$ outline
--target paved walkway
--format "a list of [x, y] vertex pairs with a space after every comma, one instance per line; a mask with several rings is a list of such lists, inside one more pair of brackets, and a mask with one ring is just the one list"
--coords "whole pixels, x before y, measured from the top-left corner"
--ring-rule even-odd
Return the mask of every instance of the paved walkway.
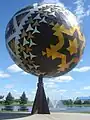
[[[78, 113], [53, 113], [49, 115], [34, 115], [22, 118], [12, 119], [13, 120], [90, 120], [90, 114], [84, 114], [80, 113], [82, 114]], [[9, 120], [11, 120], [10, 118]]]

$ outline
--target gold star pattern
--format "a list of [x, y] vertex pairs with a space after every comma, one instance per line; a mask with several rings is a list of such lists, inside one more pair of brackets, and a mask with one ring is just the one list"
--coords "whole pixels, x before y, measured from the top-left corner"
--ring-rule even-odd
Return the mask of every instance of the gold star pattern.
[[73, 29], [76, 29], [78, 33], [78, 36], [81, 41], [85, 42], [85, 36], [82, 34], [79, 26], [77, 26]]
[[57, 66], [59, 67], [58, 70], [63, 71], [67, 68], [69, 68], [69, 64], [66, 63], [66, 55], [62, 54], [61, 53], [61, 57], [62, 63], [59, 65]]
[[60, 26], [57, 22], [52, 29], [52, 30], [56, 30], [55, 31], [59, 28], [60, 28]]
[[78, 44], [77, 43], [77, 39], [76, 38], [73, 40], [69, 40], [70, 47], [66, 49], [70, 52], [71, 56], [72, 55], [76, 53], [77, 53]]
[[84, 39], [82, 40], [84, 40], [82, 44], [80, 52], [80, 56], [82, 56], [83, 49], [85, 48], [85, 37], [83, 36]]
[[64, 64], [65, 63], [58, 65], [59, 69], [58, 67], [58, 71], [63, 71], [61, 72], [65, 71], [66, 68], [69, 68], [69, 64], [68, 63]]
[[69, 29], [68, 29], [64, 27], [66, 26], [62, 25], [61, 24], [60, 29], [61, 32], [71, 36], [74, 34], [75, 30], [75, 28], [73, 27]]
[[56, 52], [59, 50], [63, 47], [64, 43], [64, 40], [63, 35], [60, 31], [60, 25], [58, 23], [51, 29], [55, 30], [55, 31], [54, 35], [58, 37], [58, 41], [60, 41], [55, 45], [50, 45], [50, 49], [48, 48], [46, 48], [46, 53], [44, 52], [43, 50], [42, 55], [45, 56], [43, 55], [47, 54], [47, 58], [48, 57], [52, 56], [52, 60], [58, 57], [58, 56], [61, 57], [60, 53]]
[[60, 41], [54, 46], [55, 45], [51, 45], [51, 49], [54, 49], [56, 51], [60, 50], [63, 46], [64, 44], [64, 39], [63, 35], [60, 31], [60, 28], [57, 28], [55, 33], [53, 34], [58, 37], [58, 41]]
[[80, 27], [78, 26], [73, 26], [69, 29], [66, 28], [65, 25], [62, 24], [61, 27], [57, 22], [56, 24], [53, 28], [53, 30], [55, 30], [59, 28], [59, 29], [61, 32], [71, 36], [73, 36], [74, 33], [77, 29], [79, 39], [82, 41], [85, 41], [85, 37], [81, 34], [80, 29]]
[[63, 61], [62, 62], [59, 66], [58, 64], [59, 69], [57, 70], [63, 71], [70, 66], [69, 65], [69, 64], [66, 63], [66, 55], [62, 54], [58, 52], [56, 52], [62, 48], [64, 44], [64, 40], [63, 35], [61, 32], [60, 25], [58, 23], [51, 29], [55, 30], [55, 33], [53, 35], [57, 36], [59, 41], [56, 45], [50, 45], [50, 49], [48, 48], [46, 48], [46, 54], [43, 50], [42, 55], [45, 56], [43, 55], [47, 54], [47, 57], [52, 57], [52, 61], [53, 60], [57, 58], [59, 58]]

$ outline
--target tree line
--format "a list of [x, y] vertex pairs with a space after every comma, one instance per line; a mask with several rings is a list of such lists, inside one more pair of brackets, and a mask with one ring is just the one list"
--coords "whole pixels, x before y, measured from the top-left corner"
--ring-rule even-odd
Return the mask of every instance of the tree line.
[[67, 99], [69, 100], [62, 100], [63, 104], [66, 105], [79, 105], [90, 104], [90, 100], [85, 100], [83, 101], [79, 99], [77, 99], [73, 101], [72, 99]]
[[9, 105], [14, 104], [12, 103], [17, 103], [21, 105], [23, 105], [27, 104], [28, 100], [28, 98], [26, 96], [25, 92], [23, 92], [19, 99], [15, 99], [10, 92], [9, 92], [6, 97], [5, 100], [3, 100], [4, 96], [0, 96], [0, 104]]
[[[5, 100], [3, 100], [4, 96], [0, 96], [0, 104], [7, 105], [15, 104], [16, 102], [16, 106], [18, 103], [20, 105], [24, 105], [28, 103], [28, 97], [27, 99], [26, 94], [27, 93], [23, 92], [19, 99], [15, 99], [10, 92], [9, 92], [6, 97]], [[61, 100], [63, 104], [68, 106], [71, 105], [87, 105], [85, 104], [90, 105], [90, 100], [85, 100], [83, 101], [79, 99], [73, 100], [71, 99], [67, 99], [69, 100]], [[49, 96], [47, 99], [48, 104], [51, 106], [53, 106], [50, 101]], [[59, 102], [58, 100], [57, 106], [59, 106]], [[31, 106], [33, 102], [32, 100], [31, 104]]]

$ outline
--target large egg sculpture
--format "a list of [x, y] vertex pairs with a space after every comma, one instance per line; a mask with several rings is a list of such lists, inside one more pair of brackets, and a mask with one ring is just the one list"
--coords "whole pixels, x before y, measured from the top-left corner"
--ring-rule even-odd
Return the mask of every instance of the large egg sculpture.
[[29, 73], [33, 74], [37, 76], [42, 75], [45, 77], [54, 77], [62, 75], [68, 72], [74, 68], [76, 66], [80, 59], [82, 55], [85, 45], [85, 40], [84, 36], [81, 31], [78, 23], [75, 16], [68, 10], [60, 5], [54, 4], [44, 4], [40, 5], [39, 4], [30, 6], [27, 7], [22, 9], [15, 14], [10, 21], [7, 26], [5, 35], [6, 41], [6, 45], [10, 55], [13, 60], [20, 68]]

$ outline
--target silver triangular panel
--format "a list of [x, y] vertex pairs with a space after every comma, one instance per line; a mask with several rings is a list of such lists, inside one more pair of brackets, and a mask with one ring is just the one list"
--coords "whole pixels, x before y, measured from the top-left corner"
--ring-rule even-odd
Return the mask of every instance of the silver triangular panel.
[[41, 66], [33, 64], [34, 68], [37, 69], [39, 69], [37, 68]]
[[21, 31], [23, 28], [23, 27], [20, 23], [19, 28]]
[[20, 38], [20, 36], [18, 34], [15, 38], [15, 40], [19, 40]]
[[34, 30], [31, 25], [30, 23], [26, 31], [26, 32]]
[[48, 17], [48, 13], [46, 11], [44, 14], [45, 17]]
[[39, 13], [34, 19], [35, 20], [40, 20], [41, 18]]
[[31, 70], [33, 68], [35, 68], [31, 65], [27, 65], [30, 69]]
[[36, 57], [37, 57], [37, 56], [30, 53], [30, 56], [31, 60]]
[[45, 17], [43, 17], [43, 19], [38, 23], [47, 23], [47, 20], [46, 22]]
[[56, 17], [55, 12], [52, 12], [47, 15], [52, 15], [52, 16]]
[[29, 58], [29, 55], [28, 55], [24, 52], [23, 52], [25, 60], [28, 56]]
[[29, 44], [29, 43], [24, 36], [23, 45], [23, 46], [27, 44]]
[[33, 14], [35, 13], [35, 9], [33, 7], [31, 10], [30, 8], [30, 13]]
[[22, 57], [18, 54], [17, 53], [17, 58], [20, 59]]
[[32, 40], [31, 38], [30, 40], [30, 46], [28, 47], [34, 46], [32, 45], [36, 45]]
[[46, 12], [51, 12], [51, 8], [47, 8], [49, 9], [43, 10]]
[[35, 28], [32, 34], [37, 33], [41, 33], [37, 30], [37, 26], [35, 26]]

